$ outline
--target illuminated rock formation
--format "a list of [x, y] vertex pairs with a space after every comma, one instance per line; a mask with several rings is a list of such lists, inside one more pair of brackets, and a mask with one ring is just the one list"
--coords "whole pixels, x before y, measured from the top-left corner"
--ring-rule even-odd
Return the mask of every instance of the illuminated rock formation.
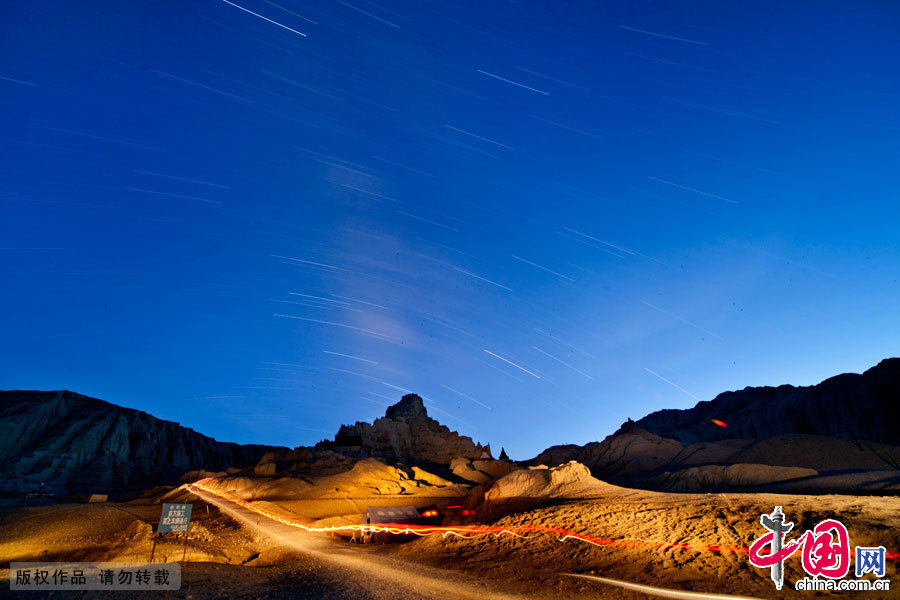
[[376, 457], [406, 461], [412, 463], [418, 462], [435, 463], [449, 465], [454, 458], [478, 459], [485, 448], [468, 437], [459, 435], [428, 416], [422, 398], [415, 394], [407, 394], [396, 404], [388, 407], [385, 417], [377, 419], [372, 423], [358, 422], [353, 425], [342, 425], [333, 441], [321, 442], [315, 446], [317, 450], [330, 450], [353, 458]]

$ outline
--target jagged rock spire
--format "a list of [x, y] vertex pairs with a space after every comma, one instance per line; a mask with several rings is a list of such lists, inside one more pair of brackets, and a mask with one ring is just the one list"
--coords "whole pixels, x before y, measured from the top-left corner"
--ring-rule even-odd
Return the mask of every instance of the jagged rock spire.
[[385, 416], [390, 419], [407, 418], [427, 418], [427, 413], [422, 398], [416, 394], [413, 393], [404, 395], [398, 403], [388, 407]]

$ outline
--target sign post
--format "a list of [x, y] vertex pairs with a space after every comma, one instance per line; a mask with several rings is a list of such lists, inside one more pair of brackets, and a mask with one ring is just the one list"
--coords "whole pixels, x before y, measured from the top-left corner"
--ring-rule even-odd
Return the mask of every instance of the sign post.
[[153, 562], [153, 557], [159, 533], [178, 532], [185, 532], [184, 544], [182, 562], [183, 564], [186, 553], [186, 547], [189, 534], [190, 520], [192, 508], [192, 504], [163, 503], [161, 516], [154, 541], [153, 548], [151, 552], [150, 562]]
[[154, 539], [151, 551], [149, 562], [152, 563], [158, 538], [158, 530], [154, 535]]

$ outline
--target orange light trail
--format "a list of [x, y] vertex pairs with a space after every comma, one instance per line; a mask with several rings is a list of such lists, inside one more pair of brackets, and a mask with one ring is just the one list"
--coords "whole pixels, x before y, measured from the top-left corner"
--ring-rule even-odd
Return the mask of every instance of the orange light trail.
[[[720, 554], [749, 554], [749, 548], [717, 545], [704, 545], [634, 539], [611, 539], [594, 537], [561, 528], [538, 525], [512, 525], [504, 527], [483, 525], [459, 526], [421, 526], [406, 524], [383, 523], [376, 525], [357, 525], [315, 526], [292, 519], [257, 506], [252, 503], [226, 493], [221, 493], [213, 490], [205, 484], [213, 478], [206, 478], [190, 484], [192, 486], [240, 506], [250, 511], [280, 523], [313, 533], [356, 532], [386, 532], [399, 535], [411, 534], [421, 536], [440, 534], [444, 537], [451, 535], [465, 539], [470, 539], [478, 535], [493, 535], [497, 537], [504, 534], [522, 538], [526, 533], [555, 535], [560, 542], [572, 539], [598, 546], [610, 546], [630, 548], [648, 548], [662, 550], [675, 549], [690, 550]], [[885, 558], [892, 562], [900, 562], [900, 552], [887, 552]]]
[[728, 427], [727, 423], [723, 421], [716, 419], [710, 419], [710, 422], [720, 427]]
[[440, 534], [445, 538], [450, 535], [467, 539], [480, 535], [490, 535], [499, 536], [505, 534], [523, 538], [525, 534], [539, 534], [554, 535], [561, 542], [571, 539], [599, 546], [610, 546], [630, 548], [647, 548], [663, 550], [674, 549], [693, 550], [702, 552], [748, 554], [749, 548], [712, 545], [703, 545], [634, 539], [612, 539], [595, 537], [561, 528], [542, 525], [517, 525], [501, 526], [481, 525], [437, 526], [385, 523], [369, 525], [352, 525], [314, 526], [273, 512], [230, 494], [218, 492], [206, 485], [212, 477], [193, 482], [192, 486], [240, 506], [250, 511], [282, 524], [313, 533], [360, 532], [386, 532], [399, 535], [409, 534], [421, 536]]

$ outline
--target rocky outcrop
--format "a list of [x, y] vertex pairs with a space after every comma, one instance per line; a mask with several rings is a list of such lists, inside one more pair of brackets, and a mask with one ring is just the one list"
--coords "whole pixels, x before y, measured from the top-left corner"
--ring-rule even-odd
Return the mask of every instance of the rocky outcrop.
[[900, 470], [900, 424], [895, 406], [900, 397], [900, 359], [887, 359], [860, 375], [839, 375], [812, 387], [752, 388], [721, 394], [714, 400], [697, 404], [692, 410], [661, 410], [635, 422], [629, 420], [616, 432], [602, 441], [581, 445], [553, 446], [525, 464], [551, 466], [574, 460], [588, 466], [596, 477], [625, 485], [670, 491], [710, 491], [764, 489], [814, 492], [851, 492], [900, 489], [900, 480], [894, 474]]
[[727, 466], [721, 465], [708, 465], [688, 468], [675, 472], [665, 472], [650, 479], [647, 483], [656, 490], [671, 492], [711, 492], [765, 486], [787, 481], [795, 481], [817, 477], [817, 470], [799, 467], [788, 467], [740, 463]]
[[459, 435], [428, 416], [422, 398], [415, 394], [407, 394], [396, 404], [388, 408], [385, 417], [377, 419], [372, 423], [358, 422], [353, 425], [342, 425], [333, 441], [324, 441], [316, 445], [315, 450], [329, 450], [353, 458], [375, 457], [412, 463], [430, 463], [449, 465], [454, 458], [479, 459], [486, 448], [473, 442], [471, 438]]
[[12, 493], [30, 492], [40, 488], [57, 493], [87, 491], [104, 493], [174, 482], [187, 471], [222, 471], [231, 466], [245, 467], [254, 464], [264, 452], [278, 448], [259, 445], [241, 445], [217, 441], [176, 423], [158, 419], [144, 412], [123, 407], [68, 391], [1, 391], [0, 399], [0, 489]]
[[[295, 477], [264, 478], [258, 477], [229, 476], [216, 478], [207, 484], [216, 491], [230, 493], [247, 500], [330, 500], [363, 499], [368, 500], [379, 497], [397, 496], [432, 499], [438, 497], [456, 498], [465, 494], [467, 487], [459, 485], [415, 466], [388, 465], [374, 457], [358, 460], [349, 470], [338, 473], [309, 479], [299, 479]], [[351, 511], [357, 510], [353, 502], [346, 504]]]
[[509, 461], [497, 460], [471, 460], [464, 458], [456, 458], [451, 462], [450, 467], [453, 474], [461, 478], [476, 484], [482, 484], [491, 482], [521, 468], [517, 465]]
[[[573, 460], [588, 466], [596, 477], [619, 484], [663, 491], [710, 491], [766, 489], [792, 480], [791, 491], [823, 490], [827, 478], [829, 492], [849, 492], [867, 490], [900, 488], [900, 480], [889, 474], [900, 459], [900, 448], [865, 441], [862, 448], [846, 439], [807, 435], [783, 435], [758, 441], [733, 439], [714, 442], [697, 442], [686, 445], [634, 427], [626, 427], [600, 442], [594, 442], [581, 447], [550, 448], [528, 463], [551, 465]], [[883, 476], [845, 477], [847, 473], [883, 473]]]
[[393, 420], [422, 420], [428, 417], [422, 398], [415, 394], [405, 394], [398, 403], [387, 408], [385, 418]]
[[[900, 446], [900, 412], [896, 409], [900, 396], [900, 358], [889, 358], [861, 374], [844, 374], [835, 376], [813, 386], [748, 387], [742, 390], [722, 393], [712, 400], [700, 402], [691, 409], [657, 411], [637, 421], [635, 425], [649, 432], [685, 443], [731, 439], [748, 439], [759, 440], [786, 434], [814, 435], [860, 441], [867, 441]], [[728, 425], [723, 427], [712, 424], [713, 418]]]
[[484, 500], [489, 503], [517, 499], [583, 498], [617, 492], [620, 488], [608, 484], [593, 477], [587, 467], [575, 461], [569, 462], [552, 468], [540, 467], [516, 470], [497, 480], [484, 495]]

